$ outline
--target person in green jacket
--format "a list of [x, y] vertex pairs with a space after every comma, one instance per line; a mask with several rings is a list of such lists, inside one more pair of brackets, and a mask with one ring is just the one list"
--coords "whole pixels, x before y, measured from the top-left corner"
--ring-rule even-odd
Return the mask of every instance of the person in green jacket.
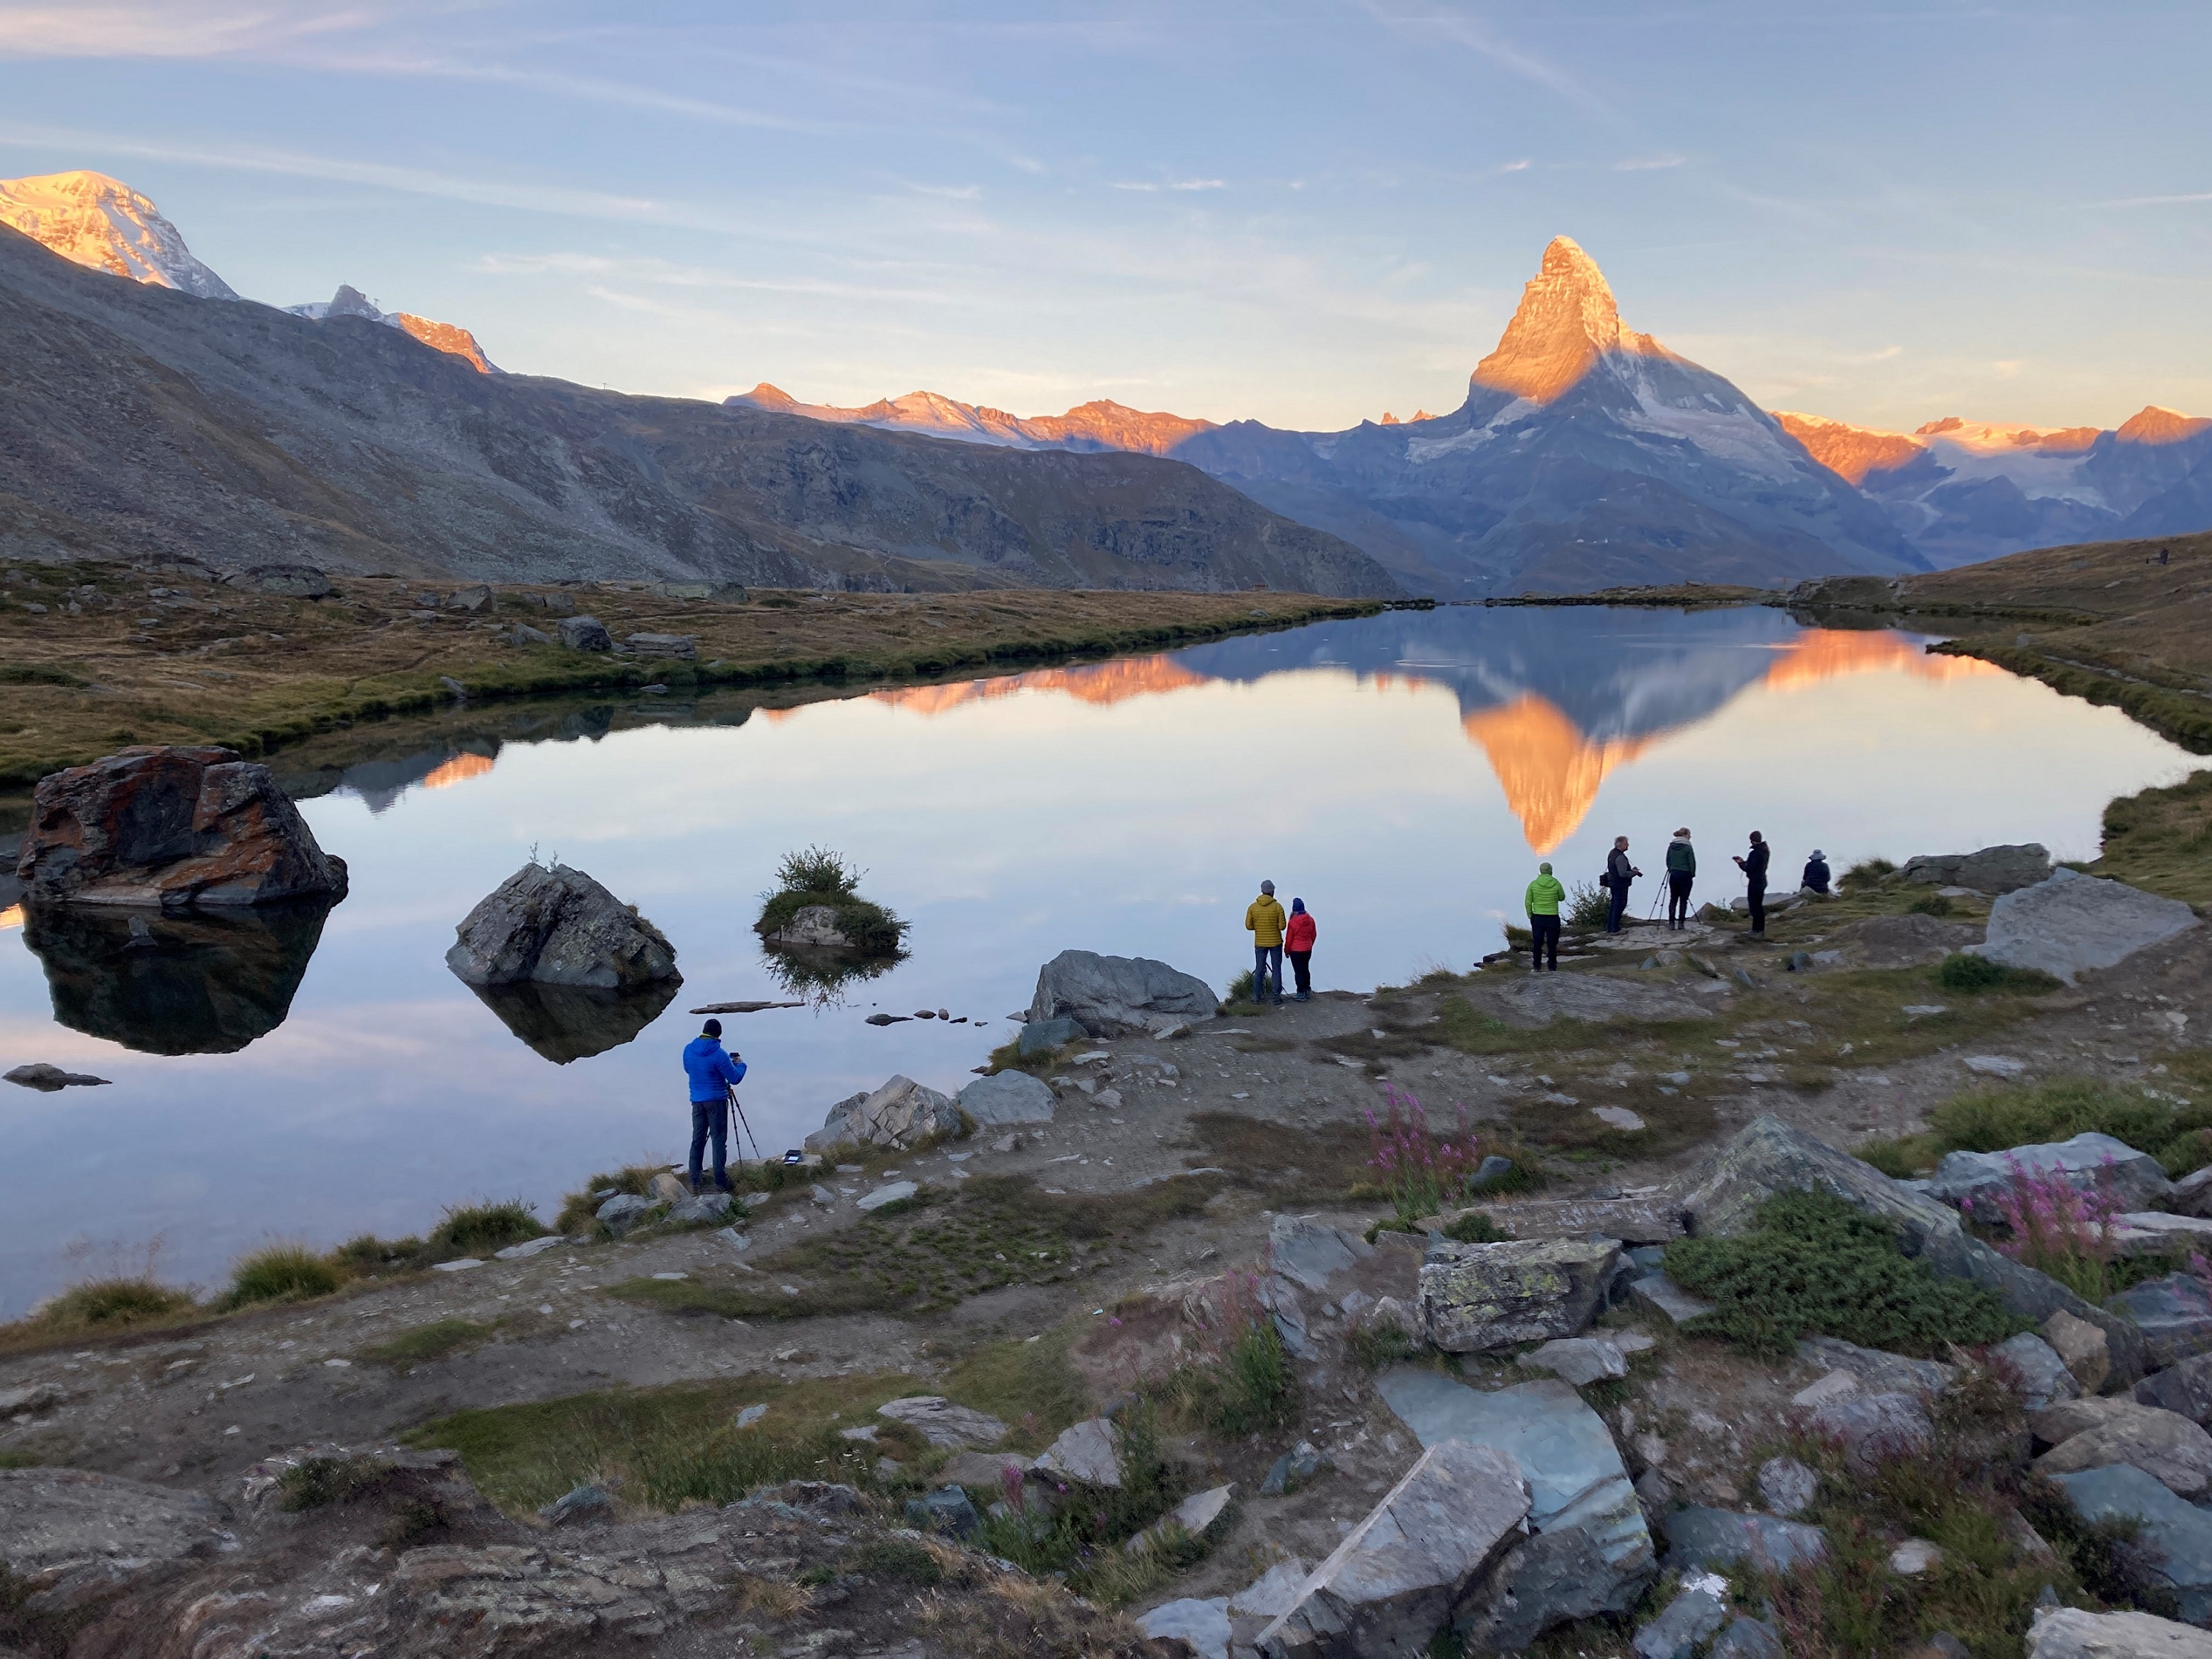
[[1273, 1002], [1279, 1007], [1282, 1000], [1282, 947], [1286, 916], [1276, 896], [1273, 880], [1261, 881], [1260, 896], [1249, 905], [1244, 925], [1254, 936], [1255, 951], [1254, 997], [1256, 1003]]
[[1555, 973], [1558, 969], [1558, 951], [1561, 931], [1560, 907], [1566, 896], [1563, 884], [1554, 877], [1550, 861], [1540, 863], [1540, 872], [1526, 889], [1525, 905], [1532, 935], [1532, 972], [1542, 972], [1547, 952], [1549, 967]]
[[1666, 852], [1666, 867], [1668, 887], [1668, 927], [1679, 929], [1686, 926], [1690, 896], [1698, 866], [1689, 830], [1685, 826], [1676, 831]]

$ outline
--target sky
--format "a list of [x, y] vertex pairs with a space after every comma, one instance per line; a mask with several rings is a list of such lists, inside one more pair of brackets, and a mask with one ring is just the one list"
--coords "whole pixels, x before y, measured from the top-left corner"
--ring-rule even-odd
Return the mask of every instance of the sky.
[[1628, 323], [1733, 380], [1763, 404], [1906, 431], [1936, 417], [2110, 427], [2148, 402], [2211, 415], [2212, 6], [2181, 4], [1461, 3], [1455, 0], [1115, 4], [434, 0], [0, 0], [0, 178], [91, 167], [152, 196], [201, 258], [249, 298], [298, 304], [350, 282], [384, 305], [468, 325], [501, 367], [638, 392], [718, 398], [766, 380], [805, 401], [857, 404], [922, 388], [1030, 416], [1091, 399], [1314, 430], [1455, 407], [1553, 234], [1573, 235], [1606, 270]]

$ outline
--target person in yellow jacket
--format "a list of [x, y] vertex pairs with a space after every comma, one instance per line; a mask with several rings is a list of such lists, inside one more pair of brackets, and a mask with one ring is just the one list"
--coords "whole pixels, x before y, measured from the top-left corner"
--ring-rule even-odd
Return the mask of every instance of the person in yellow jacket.
[[1553, 876], [1552, 865], [1547, 861], [1540, 864], [1540, 872], [1526, 889], [1524, 902], [1532, 935], [1532, 973], [1543, 971], [1547, 953], [1550, 970], [1558, 971], [1558, 950], [1561, 930], [1560, 906], [1566, 896], [1563, 884]]
[[1279, 1007], [1282, 1001], [1282, 945], [1286, 919], [1285, 911], [1274, 896], [1274, 884], [1270, 880], [1261, 881], [1260, 896], [1249, 906], [1244, 924], [1255, 939], [1254, 998], [1261, 1004], [1272, 1000]]

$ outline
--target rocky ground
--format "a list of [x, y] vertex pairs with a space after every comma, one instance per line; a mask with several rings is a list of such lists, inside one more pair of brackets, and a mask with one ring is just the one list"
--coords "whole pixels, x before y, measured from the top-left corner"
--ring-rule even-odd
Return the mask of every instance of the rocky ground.
[[[89, 1471], [125, 1481], [91, 1505], [206, 1504], [155, 1541], [109, 1547], [9, 1538], [0, 1642], [40, 1653], [404, 1653], [461, 1639], [466, 1652], [599, 1651], [617, 1637], [653, 1650], [819, 1653], [1135, 1650], [1131, 1616], [1172, 1602], [1149, 1627], [1224, 1655], [1285, 1610], [1284, 1572], [1244, 1605], [1225, 1601], [1291, 1559], [1313, 1567], [1365, 1525], [1447, 1425], [1516, 1387], [1614, 1462], [1621, 1557], [1568, 1577], [1620, 1592], [1560, 1631], [1468, 1650], [1619, 1654], [1700, 1568], [1669, 1529], [1685, 1514], [1771, 1510], [1760, 1470], [1784, 1449], [1812, 1461], [1804, 1390], [1886, 1392], [1880, 1363], [1813, 1348], [1761, 1358], [1680, 1331], [1650, 1297], [1622, 1299], [1616, 1281], [1583, 1312], [1613, 1353], [1575, 1389], [1524, 1363], [1530, 1340], [1438, 1358], [1387, 1316], [1417, 1301], [1424, 1235], [1366, 1231], [1392, 1212], [1368, 1121], [1423, 1107], [1431, 1129], [1521, 1172], [1481, 1209], [1512, 1237], [1654, 1244], [1678, 1231], [1681, 1184], [1731, 1134], [1768, 1118], [1835, 1148], [1913, 1136], [1965, 1089], [2078, 1079], [2192, 1103], [2212, 1085], [2199, 1042], [2212, 1013], [2212, 931], [2196, 926], [2060, 990], [1942, 990], [1934, 964], [1984, 935], [1986, 896], [1898, 881], [1779, 907], [1762, 942], [1730, 918], [1578, 940], [1558, 975], [1531, 976], [1518, 956], [1470, 973], [1272, 1008], [1231, 1007], [1179, 1035], [1079, 1041], [1027, 1062], [1051, 1093], [1050, 1121], [988, 1126], [922, 1150], [850, 1149], [750, 1203], [738, 1224], [604, 1235], [584, 1201], [561, 1237], [514, 1255], [356, 1282], [335, 1296], [58, 1343], [18, 1326], [0, 1352], [0, 1469]], [[966, 1440], [1024, 1466], [1074, 1425], [1112, 1412], [1135, 1501], [1139, 1437], [1158, 1501], [1233, 1487], [1227, 1509], [1133, 1569], [1091, 1549], [1066, 1575], [1077, 1595], [906, 1524], [959, 1449], [875, 1410], [919, 1390], [991, 1413], [1000, 1433]], [[2029, 1601], [1992, 1592], [1982, 1626], [1966, 1628], [1942, 1578], [1875, 1562], [1880, 1595], [1931, 1608], [1974, 1654], [2020, 1653]], [[1240, 1297], [1290, 1345], [1288, 1382], [1242, 1416], [1232, 1389]], [[2094, 1606], [2114, 1589], [2014, 1553], [1974, 1559], [1981, 1578]], [[1897, 1506], [1850, 1511], [1838, 1493], [1871, 1485], [1834, 1465], [1824, 1516], [1833, 1537], [1902, 1546]], [[331, 1500], [292, 1510], [272, 1482], [318, 1447], [363, 1474]], [[836, 1480], [747, 1510], [720, 1506], [796, 1474]], [[582, 1486], [599, 1492], [574, 1528], [542, 1519], [543, 1506]], [[1485, 1559], [1492, 1634], [1516, 1628], [1493, 1581], [1505, 1527]], [[1402, 1650], [1309, 1632], [1307, 1652]], [[1776, 1616], [1814, 1633], [1824, 1616], [1785, 1596]], [[993, 1469], [963, 1463], [957, 1478], [988, 1505]]]

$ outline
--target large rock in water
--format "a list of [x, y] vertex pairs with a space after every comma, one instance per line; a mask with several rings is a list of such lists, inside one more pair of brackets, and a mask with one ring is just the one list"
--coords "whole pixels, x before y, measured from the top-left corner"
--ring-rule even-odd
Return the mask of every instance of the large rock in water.
[[268, 768], [216, 746], [140, 746], [45, 776], [35, 789], [31, 824], [23, 836], [15, 872], [28, 900], [179, 908], [192, 906], [247, 906], [301, 897], [343, 896], [347, 884], [344, 862], [325, 854]]
[[1568, 1384], [1550, 1379], [1496, 1390], [1476, 1390], [1432, 1371], [1403, 1368], [1387, 1372], [1376, 1379], [1376, 1390], [1426, 1448], [1463, 1443], [1504, 1453], [1512, 1459], [1529, 1489], [1528, 1539], [1510, 1545], [1488, 1574], [1464, 1594], [1453, 1622], [1469, 1652], [1520, 1652], [1546, 1630], [1567, 1620], [1624, 1612], [1634, 1605], [1654, 1573], [1654, 1551], [1649, 1528], [1617, 1449], [1603, 1422]]
[[1585, 1238], [1462, 1243], [1439, 1240], [1430, 1245], [1419, 1272], [1418, 1309], [1429, 1341], [1448, 1352], [1471, 1352], [1575, 1334], [1589, 1325], [1619, 1272], [1622, 1258], [1618, 1243]]
[[848, 1097], [830, 1108], [822, 1128], [807, 1136], [804, 1144], [807, 1151], [827, 1152], [841, 1146], [876, 1146], [903, 1150], [962, 1133], [960, 1110], [951, 1097], [896, 1074], [877, 1090]]
[[1154, 959], [1103, 956], [1091, 951], [1065, 951], [1042, 968], [1027, 1017], [1032, 1024], [1064, 1017], [1075, 1018], [1091, 1037], [1107, 1037], [1146, 1033], [1164, 1021], [1212, 1018], [1219, 1001], [1206, 982]]
[[562, 865], [548, 868], [532, 863], [524, 866], [476, 906], [457, 929], [459, 938], [446, 957], [448, 968], [466, 983], [480, 987], [532, 982], [610, 990], [637, 988], [663, 981], [681, 982], [672, 947], [660, 931], [586, 873]]
[[2008, 1258], [1965, 1231], [1957, 1212], [1775, 1117], [1764, 1115], [1712, 1151], [1691, 1173], [1680, 1203], [1692, 1235], [1729, 1236], [1749, 1230], [1759, 1206], [1778, 1193], [1827, 1192], [1858, 1210], [1895, 1223], [1905, 1255], [1924, 1261], [1941, 1275], [1966, 1279], [1990, 1290], [2011, 1310], [2040, 1324], [2062, 1310], [2104, 1329], [2119, 1380], [2130, 1383], [2143, 1372], [2144, 1336], [2131, 1320], [2090, 1304], [2048, 1276]]
[[1493, 1449], [1453, 1441], [1428, 1448], [1412, 1468], [1299, 1588], [1293, 1605], [1261, 1631], [1255, 1647], [1267, 1659], [1362, 1659], [1376, 1655], [1418, 1655], [1450, 1615], [1462, 1593], [1518, 1534], [1529, 1505], [1528, 1492], [1511, 1457]]
[[1899, 874], [1904, 882], [1915, 884], [1957, 885], [1986, 895], [2002, 895], [2043, 882], [2051, 876], [2053, 868], [2048, 850], [2039, 843], [1994, 846], [1966, 854], [1917, 855], [1908, 860]]
[[2015, 1170], [2063, 1184], [2082, 1193], [2103, 1192], [2122, 1212], [2148, 1210], [2171, 1196], [2172, 1186], [2156, 1159], [2111, 1136], [2087, 1131], [2062, 1142], [2017, 1146], [2001, 1152], [1954, 1152], [1942, 1158], [1923, 1189], [1929, 1197], [1970, 1211], [1975, 1220], [1990, 1226], [2003, 1220], [1997, 1201], [2010, 1191]]
[[1981, 955], [2001, 965], [2045, 971], [2071, 986], [2081, 972], [2105, 968], [2198, 924], [2188, 903], [2146, 893], [2116, 881], [2086, 877], [2063, 866], [2053, 872], [2047, 881], [2001, 896], [1992, 907]]

